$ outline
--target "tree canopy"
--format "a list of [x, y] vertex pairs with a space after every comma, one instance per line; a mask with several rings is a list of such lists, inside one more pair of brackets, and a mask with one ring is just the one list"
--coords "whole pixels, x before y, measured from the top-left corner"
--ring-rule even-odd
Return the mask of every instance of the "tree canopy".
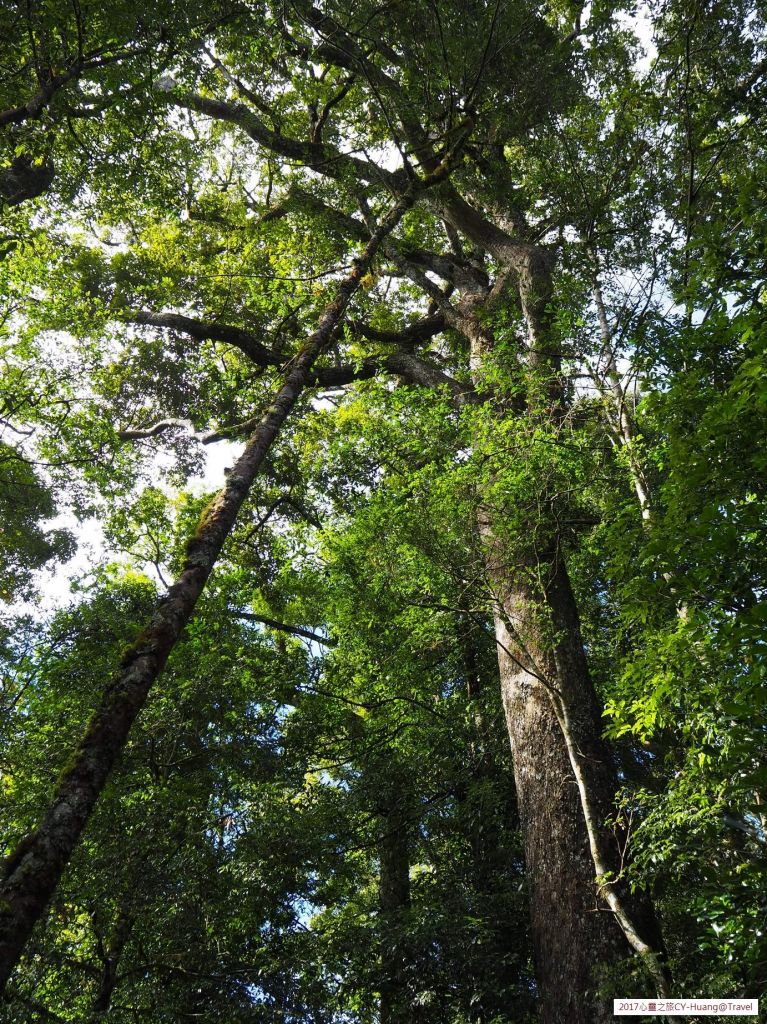
[[[613, 996], [758, 997], [767, 985], [766, 819], [767, 325], [765, 318], [767, 27], [762, 4], [657, 0], [644, 4], [461, 0], [324, 0], [125, 3], [37, 0], [8, 5], [0, 80], [0, 597], [7, 607], [0, 636], [0, 812], [5, 860], [0, 885], [0, 972], [8, 1021], [293, 1021], [305, 1024], [584, 1024], [612, 1020]], [[94, 535], [96, 560], [77, 570], [71, 598], [52, 607], [45, 590]], [[204, 469], [229, 464], [217, 492], [200, 483]]]

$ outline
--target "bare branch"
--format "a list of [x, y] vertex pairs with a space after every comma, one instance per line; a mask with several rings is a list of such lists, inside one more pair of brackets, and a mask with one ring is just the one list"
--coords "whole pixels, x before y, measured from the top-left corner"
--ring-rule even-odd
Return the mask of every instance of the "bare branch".
[[328, 647], [335, 647], [337, 642], [326, 636], [315, 632], [305, 627], [287, 624], [269, 617], [245, 611], [236, 610], [228, 612], [232, 617], [246, 621], [262, 624], [272, 629], [294, 635]]

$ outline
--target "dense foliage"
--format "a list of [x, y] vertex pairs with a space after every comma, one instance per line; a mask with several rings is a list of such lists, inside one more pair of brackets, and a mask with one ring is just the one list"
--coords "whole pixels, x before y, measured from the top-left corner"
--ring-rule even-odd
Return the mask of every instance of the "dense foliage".
[[[198, 605], [150, 696], [6, 995], [8, 1021], [262, 1021], [502, 1024], [540, 1019], [524, 846], [498, 678], [498, 624], [506, 614], [482, 535], [488, 520], [507, 575], [544, 583], [549, 551], [566, 560], [620, 786], [605, 832], [628, 822], [620, 882], [652, 895], [678, 996], [759, 996], [767, 987], [767, 650], [767, 323], [765, 313], [767, 27], [761, 4], [660, 0], [644, 5], [418, 0], [405, 4], [327, 2], [111, 5], [46, 0], [11, 6], [0, 73], [0, 556], [0, 596], [8, 605], [0, 638], [0, 817], [5, 855], [38, 825], [110, 678], [185, 562], [186, 539], [205, 526], [204, 465], [231, 464], [393, 200], [443, 162], [450, 179], [426, 186], [381, 247], [271, 449]], [[537, 329], [523, 274], [503, 264], [501, 241], [479, 244], [451, 189], [506, 234], [552, 255], [551, 291], [541, 318], [556, 354], [527, 345]], [[53, 608], [45, 589], [99, 525], [98, 564], [78, 565], [72, 597]], [[596, 977], [602, 996], [652, 991], [646, 974], [625, 958]], [[556, 647], [557, 626], [534, 607], [537, 640]]]

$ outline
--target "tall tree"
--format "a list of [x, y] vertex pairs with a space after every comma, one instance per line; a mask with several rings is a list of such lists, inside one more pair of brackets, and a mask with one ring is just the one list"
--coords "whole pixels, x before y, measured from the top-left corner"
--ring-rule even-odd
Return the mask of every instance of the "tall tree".
[[[730, 605], [707, 606], [677, 578], [685, 519], [698, 507], [672, 471], [692, 449], [669, 401], [678, 399], [706, 437], [740, 437], [746, 419], [717, 430], [696, 404], [693, 391], [705, 379], [714, 393], [749, 401], [760, 357], [734, 342], [739, 323], [715, 292], [749, 282], [748, 336], [761, 337], [754, 203], [737, 170], [744, 153], [760, 158], [757, 106], [764, 65], [763, 21], [746, 3], [729, 16], [671, 3], [652, 13], [659, 57], [646, 75], [637, 65], [637, 43], [612, 6], [592, 5], [587, 19], [568, 5], [419, 3], [404, 8], [299, 0], [291, 9], [265, 4], [189, 32], [169, 75], [142, 77], [124, 53], [114, 64], [143, 113], [142, 140], [94, 120], [94, 147], [124, 156], [108, 170], [95, 161], [85, 191], [70, 204], [64, 230], [57, 225], [55, 199], [44, 231], [20, 208], [6, 264], [20, 298], [16, 315], [46, 377], [45, 332], [68, 330], [77, 340], [71, 356], [59, 355], [57, 396], [32, 411], [38, 452], [55, 465], [81, 464], [79, 507], [134, 493], [145, 456], [169, 447], [182, 474], [195, 464], [195, 445], [252, 435], [221, 493], [204, 514], [176, 580], [110, 685], [41, 825], [9, 856], [2, 905], [6, 977], [63, 870], [153, 683], [185, 627], [258, 474], [264, 500], [253, 530], [289, 506], [322, 534], [324, 516], [359, 515], [355, 503], [388, 479], [402, 448], [410, 460], [399, 498], [407, 504], [424, 487], [452, 496], [441, 526], [472, 559], [471, 599], [448, 607], [462, 636], [493, 626], [525, 850], [541, 1019], [547, 1022], [607, 1020], [609, 978], [631, 954], [659, 993], [667, 989], [663, 942], [629, 853], [631, 815], [616, 811], [617, 780], [643, 768], [641, 754], [612, 749], [602, 736], [602, 697], [608, 695], [617, 735], [641, 734], [642, 695], [625, 697], [653, 657], [654, 633], [637, 630], [626, 550], [670, 596], [659, 634], [678, 638], [701, 625], [707, 638], [729, 623]], [[397, 799], [378, 808], [381, 904], [403, 932], [412, 836]], [[760, 549], [726, 547], [727, 531], [714, 532], [736, 572], [747, 635], [758, 604]], [[116, 514], [114, 529], [152, 547], [158, 565], [170, 543], [160, 503], [147, 491], [137, 503], [140, 530]], [[763, 507], [732, 467], [715, 504], [754, 525]], [[743, 256], [723, 258], [715, 216], [736, 189], [744, 216], [735, 228]], [[389, 1015], [410, 998], [394, 965], [411, 955], [403, 936], [381, 1002]], [[325, 432], [320, 390], [334, 408], [342, 439], [363, 418], [362, 455]], [[276, 605], [284, 602], [273, 553], [261, 561]], [[249, 611], [265, 625], [289, 625], [283, 607]], [[316, 643], [333, 623], [329, 612], [302, 630]], [[725, 84], [717, 85], [713, 53], [727, 53]], [[738, 819], [754, 843], [762, 836], [745, 809]], [[301, 430], [315, 451], [341, 468], [305, 457]], [[324, 490], [338, 490], [354, 507], [339, 510]], [[50, 94], [51, 132], [65, 130]], [[731, 679], [739, 675], [726, 646], [719, 649]], [[757, 769], [744, 790], [762, 799]], [[699, 367], [701, 346], [713, 364], [708, 378]], [[45, 255], [29, 242], [47, 231]], [[78, 381], [87, 370], [89, 395], [83, 400]]]

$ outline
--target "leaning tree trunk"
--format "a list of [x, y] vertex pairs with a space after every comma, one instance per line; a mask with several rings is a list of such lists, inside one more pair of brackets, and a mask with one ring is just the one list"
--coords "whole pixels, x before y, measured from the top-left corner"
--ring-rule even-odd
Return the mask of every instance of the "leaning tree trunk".
[[314, 362], [331, 345], [349, 303], [381, 245], [413, 203], [419, 190], [443, 178], [449, 168], [446, 162], [425, 181], [414, 183], [382, 220], [362, 253], [354, 261], [352, 271], [340, 282], [333, 300], [324, 310], [319, 325], [290, 365], [281, 387], [228, 476], [226, 485], [207, 508], [188, 547], [184, 567], [165, 597], [159, 603], [148, 626], [124, 657], [120, 669], [107, 689], [61, 779], [48, 810], [38, 828], [24, 837], [4, 863], [0, 888], [0, 993], [21, 955], [34, 926], [46, 908], [141, 708], [191, 615], [267, 453], [309, 380]]

